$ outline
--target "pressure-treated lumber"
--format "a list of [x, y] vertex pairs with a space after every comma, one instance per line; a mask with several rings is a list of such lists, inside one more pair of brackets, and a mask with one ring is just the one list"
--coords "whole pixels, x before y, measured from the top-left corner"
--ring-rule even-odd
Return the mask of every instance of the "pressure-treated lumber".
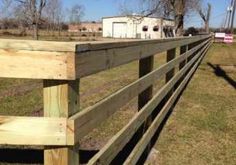
[[155, 40], [157, 39], [142, 40], [138, 39], [134, 40], [118, 41], [108, 41], [110, 42], [105, 41], [85, 42], [66, 42], [46, 41], [27, 40], [9, 39], [0, 39], [0, 49], [13, 50], [21, 50], [36, 51], [40, 51], [61, 52], [74, 52], [76, 47], [77, 52], [85, 51], [90, 50], [99, 50], [104, 49], [117, 48], [131, 46], [143, 44], [152, 43], [171, 41], [175, 41], [185, 39], [190, 39], [194, 37], [180, 37], [178, 38], [161, 39]]
[[19, 78], [42, 79], [75, 79], [74, 53], [54, 52], [36, 51], [20, 50], [4, 49], [0, 49], [0, 77], [5, 78]]
[[[89, 162], [88, 164], [90, 165], [94, 165], [98, 163], [101, 164], [109, 164], [114, 158], [117, 154], [124, 146], [127, 143], [137, 130], [144, 121], [151, 113], [155, 108], [167, 94], [174, 86], [177, 81], [181, 78], [192, 65], [201, 55], [201, 53], [204, 51], [200, 51], [197, 56], [196, 56], [179, 72], [163, 87], [161, 89], [152, 99], [152, 100], [146, 104], [142, 110], [134, 116], [130, 122], [120, 131], [96, 154]], [[203, 49], [201, 50], [204, 50], [209, 44]]]
[[173, 39], [155, 40], [140, 40], [120, 42], [96, 42], [92, 44], [81, 44], [60, 42], [38, 41], [30, 41], [14, 40], [0, 39], [0, 77], [13, 78], [47, 79], [66, 80], [73, 80], [93, 74], [128, 63], [135, 60], [139, 60], [160, 52], [180, 46], [189, 44], [196, 41], [209, 38], [210, 36], [202, 35], [204, 36], [189, 37], [185, 37]]
[[[166, 58], [167, 63], [172, 60], [176, 57], [176, 48], [172, 49], [171, 49], [167, 51], [167, 60]], [[175, 68], [173, 68], [173, 69], [169, 71], [166, 75], [166, 82], [167, 82], [174, 76], [175, 72]]]
[[[71, 81], [64, 81], [48, 80], [44, 80], [44, 116], [51, 117], [63, 117], [67, 118], [79, 111], [79, 80]], [[44, 150], [44, 164], [47, 165], [78, 165], [79, 163], [79, 155], [78, 150], [75, 150], [75, 148], [59, 147], [61, 148], [50, 147]], [[67, 140], [74, 144], [75, 146], [74, 139], [74, 128], [69, 125], [67, 127]]]
[[11, 50], [24, 50], [29, 51], [54, 52], [74, 52], [75, 50], [75, 45], [80, 43], [76, 42], [64, 42], [48, 41], [44, 41], [26, 40], [6, 39], [0, 39], [0, 49]]
[[[169, 50], [168, 49], [166, 59], [167, 63], [172, 60], [175, 59], [176, 55], [176, 48], [174, 48]], [[170, 81], [174, 76], [175, 72], [175, 68], [172, 69], [168, 72], [166, 74], [165, 81], [166, 83]], [[166, 101], [173, 93], [175, 89], [175, 87], [173, 87], [172, 90], [171, 89], [165, 98]], [[163, 106], [162, 104], [161, 106]]]
[[210, 46], [208, 46], [202, 55], [198, 60], [198, 61], [191, 70], [186, 76], [183, 81], [176, 90], [168, 101], [159, 113], [157, 117], [155, 119], [152, 124], [142, 138], [137, 144], [125, 162], [124, 165], [135, 165], [144, 151], [149, 142], [152, 138], [163, 120], [171, 108], [181, 92], [191, 77], [194, 72], [197, 68], [201, 60], [204, 56], [204, 55], [207, 51], [209, 47]]
[[[185, 46], [181, 46], [180, 49], [180, 55], [184, 54], [187, 50], [188, 52], [188, 45], [183, 45]], [[186, 60], [180, 63], [179, 68], [180, 69], [182, 69], [186, 63], [187, 62], [187, 58]]]
[[[45, 165], [79, 165], [79, 155], [77, 146], [82, 138], [113, 114], [133, 98], [139, 95], [139, 112], [137, 112], [128, 124], [113, 137], [108, 142], [89, 162], [89, 164], [110, 164], [117, 155], [120, 156], [119, 151], [131, 153], [124, 164], [136, 164], [141, 155], [144, 153], [159, 125], [170, 109], [183, 88], [191, 77], [204, 55], [210, 43], [211, 35], [202, 35], [202, 36], [174, 38], [158, 40], [142, 40], [84, 43], [66, 42], [31, 41], [0, 39], [0, 77], [19, 78], [44, 79], [44, 114], [45, 118], [29, 117], [16, 117], [0, 116], [0, 144], [15, 145], [45, 145], [44, 160]], [[83, 111], [79, 113], [79, 79], [83, 77], [116, 67], [136, 60], [140, 61], [139, 79]], [[153, 71], [153, 55], [167, 51], [167, 63]], [[152, 86], [159, 79], [166, 74], [166, 84], [153, 96]], [[164, 98], [167, 102], [153, 122], [153, 111], [157, 109]], [[135, 141], [130, 147], [128, 142], [139, 134], [141, 128], [143, 131], [138, 138], [139, 142]], [[181, 56], [175, 57], [176, 50], [179, 46]], [[174, 76], [176, 66], [180, 67], [180, 71]], [[190, 50], [186, 50], [189, 45]], [[126, 151], [127, 145], [129, 149]]]
[[[195, 47], [200, 43], [196, 41], [196, 42], [191, 43], [188, 45], [188, 49], [191, 49]], [[197, 51], [187, 58], [186, 62], [190, 61], [193, 57], [194, 56], [197, 54], [198, 50]]]
[[118, 41], [100, 42], [95, 42], [85, 43], [83, 44], [81, 43], [76, 46], [76, 52], [96, 51], [100, 50], [104, 50], [116, 48], [121, 48], [135, 46], [141, 46], [149, 44], [158, 44], [171, 42], [176, 41], [182, 41], [188, 44], [193, 42], [201, 40], [210, 37], [210, 35], [198, 35], [200, 36], [186, 37], [177, 37], [173, 38], [157, 39], [144, 39], [146, 40], [138, 39], [122, 41]]
[[105, 120], [123, 106], [129, 101], [154, 83], [161, 78], [161, 76], [165, 74], [172, 69], [182, 61], [184, 60], [199, 48], [206, 44], [209, 41], [205, 41], [205, 42], [190, 50], [181, 56], [180, 56], [173, 60], [168, 63], [167, 63], [136, 81], [114, 93], [110, 96], [106, 98], [92, 106], [87, 108], [75, 115], [70, 118], [70, 120], [74, 121], [72, 126], [70, 127], [75, 127], [75, 142], [77, 142], [83, 137], [87, 134], [93, 129], [97, 127], [99, 124]]
[[[152, 71], [154, 66], [154, 54], [153, 56], [147, 57], [139, 61], [139, 78], [141, 78], [143, 77]], [[153, 85], [149, 86], [138, 95], [138, 110], [140, 110], [150, 101], [153, 96]], [[152, 116], [149, 116], [144, 123], [141, 129], [138, 130], [134, 136], [133, 140], [130, 141], [130, 144], [126, 144], [128, 145], [133, 144], [131, 143], [135, 144], [137, 140], [143, 136], [143, 134], [151, 124], [152, 120]], [[150, 144], [147, 149], [145, 153], [148, 154], [151, 149], [151, 144]]]
[[[151, 56], [140, 60], [139, 63], [139, 78], [141, 78], [148, 74], [148, 73], [152, 72], [154, 64], [154, 56]], [[142, 109], [143, 106], [152, 98], [153, 92], [153, 86], [151, 85], [148, 87], [143, 91], [139, 94], [138, 99], [138, 109]]]
[[11, 39], [0, 39], [0, 49], [11, 50], [21, 50], [36, 51], [57, 52], [74, 52], [76, 47], [76, 52], [92, 51], [97, 50], [107, 49], [118, 48], [147, 44], [159, 43], [163, 42], [176, 41], [183, 40], [187, 41], [188, 40], [192, 40], [192, 38], [196, 38], [198, 40], [205, 37], [204, 34], [203, 36], [191, 37], [180, 37], [164, 39], [157, 39], [141, 40], [139, 39], [122, 41], [108, 41], [110, 42], [105, 41], [85, 42], [66, 42], [46, 41], [25, 40]]
[[[87, 45], [77, 45], [76, 67], [76, 75], [78, 78], [86, 76], [97, 73], [97, 72], [113, 68], [133, 61], [142, 59], [153, 55], [154, 54], [160, 53], [166, 50], [172, 49], [176, 47], [192, 43], [200, 40], [201, 39], [206, 39], [210, 36], [195, 36], [197, 37], [177, 39], [145, 41], [135, 42], [126, 43], [126, 46], [122, 47], [118, 47], [119, 44], [114, 44], [110, 46], [108, 43], [99, 45], [100, 44], [92, 45], [88, 45], [87, 44], [88, 48], [84, 47]], [[95, 48], [91, 47], [94, 46]], [[81, 48], [81, 53], [80, 51]]]
[[68, 145], [67, 142], [67, 136], [66, 138], [67, 130], [67, 119], [63, 118], [53, 118], [31, 117], [26, 117], [0, 116], [0, 144], [15, 145], [53, 145], [57, 146], [64, 145]]

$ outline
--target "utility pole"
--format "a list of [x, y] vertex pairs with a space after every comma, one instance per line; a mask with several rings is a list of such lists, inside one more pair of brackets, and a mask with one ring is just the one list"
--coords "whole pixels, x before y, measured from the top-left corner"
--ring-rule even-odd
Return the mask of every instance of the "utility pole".
[[227, 11], [226, 18], [224, 24], [224, 29], [227, 29], [228, 18], [229, 16], [229, 10], [227, 8]]
[[232, 17], [232, 9], [233, 11], [234, 0], [231, 0], [231, 3], [229, 7], [228, 8], [229, 15], [228, 22], [227, 31], [231, 30], [230, 29], [230, 25]]
[[231, 23], [231, 34], [235, 33], [234, 32], [234, 20], [236, 7], [236, 1], [234, 0], [233, 1], [233, 9]]

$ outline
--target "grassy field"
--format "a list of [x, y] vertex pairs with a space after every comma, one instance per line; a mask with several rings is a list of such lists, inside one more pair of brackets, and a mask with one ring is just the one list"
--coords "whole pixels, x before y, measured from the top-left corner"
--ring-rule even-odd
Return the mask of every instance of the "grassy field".
[[208, 54], [194, 76], [175, 109], [174, 112], [167, 123], [156, 145], [156, 148], [159, 154], [158, 155], [157, 164], [170, 165], [207, 165], [211, 164], [218, 165], [236, 165], [236, 83], [236, 44], [232, 45], [214, 44], [211, 48]]
[[[235, 164], [236, 160], [236, 96], [235, 87], [236, 71], [235, 67], [236, 63], [236, 54], [232, 53], [236, 51], [236, 44], [232, 46], [220, 44], [214, 44], [210, 50], [207, 56], [193, 78], [176, 107], [174, 112], [164, 129], [156, 146], [158, 153], [157, 164], [187, 164]], [[43, 105], [42, 96], [42, 81], [36, 80], [0, 79], [0, 115], [37, 116], [42, 116]], [[132, 82], [138, 78], [138, 61], [133, 63], [81, 79], [81, 110], [92, 105], [108, 95]], [[103, 122], [100, 127], [96, 129], [87, 136], [81, 142], [81, 149], [95, 150], [100, 148], [116, 133], [126, 124], [137, 111], [137, 97], [126, 105], [119, 111], [106, 121]], [[164, 53], [156, 56], [155, 61], [155, 68], [161, 66], [165, 61], [166, 55]], [[164, 83], [164, 76], [162, 80], [155, 85], [155, 90], [158, 90]]]
[[[38, 34], [39, 36], [39, 40], [45, 40], [52, 41], [50, 40], [57, 41], [94, 41], [101, 40], [102, 33], [96, 32], [98, 33], [90, 32], [68, 32], [67, 30], [59, 31], [42, 30], [40, 29]], [[0, 29], [0, 36], [1, 38], [14, 39], [32, 39], [33, 33], [33, 31], [31, 30], [26, 30], [25, 34], [23, 35], [22, 35], [20, 30], [18, 29], [8, 29], [4, 30]]]

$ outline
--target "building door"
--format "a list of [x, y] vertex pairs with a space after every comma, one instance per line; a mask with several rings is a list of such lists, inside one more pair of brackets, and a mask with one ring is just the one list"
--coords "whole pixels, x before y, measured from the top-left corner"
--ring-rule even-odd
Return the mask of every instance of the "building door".
[[114, 22], [113, 25], [113, 37], [116, 38], [127, 38], [127, 23], [123, 22]]

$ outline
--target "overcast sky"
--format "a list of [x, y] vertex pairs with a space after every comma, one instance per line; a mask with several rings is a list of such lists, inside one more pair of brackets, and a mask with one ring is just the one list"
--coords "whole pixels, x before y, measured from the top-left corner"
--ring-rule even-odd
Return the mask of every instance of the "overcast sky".
[[[78, 3], [84, 6], [85, 8], [85, 14], [83, 18], [83, 20], [90, 21], [97, 21], [101, 20], [102, 17], [119, 15], [120, 9], [120, 5], [123, 0], [63, 0], [64, 5], [68, 8], [72, 5]], [[208, 2], [212, 4], [212, 12], [210, 26], [213, 27], [218, 27], [222, 26], [226, 16], [226, 11], [227, 7], [230, 3], [231, 0], [205, 0], [205, 4], [206, 3]], [[186, 27], [193, 26], [200, 27], [204, 24], [203, 23], [199, 16], [194, 16], [194, 14], [192, 14], [192, 15], [186, 18]], [[132, 7], [135, 6], [139, 6], [136, 4], [138, 0], [128, 0], [128, 4]]]

